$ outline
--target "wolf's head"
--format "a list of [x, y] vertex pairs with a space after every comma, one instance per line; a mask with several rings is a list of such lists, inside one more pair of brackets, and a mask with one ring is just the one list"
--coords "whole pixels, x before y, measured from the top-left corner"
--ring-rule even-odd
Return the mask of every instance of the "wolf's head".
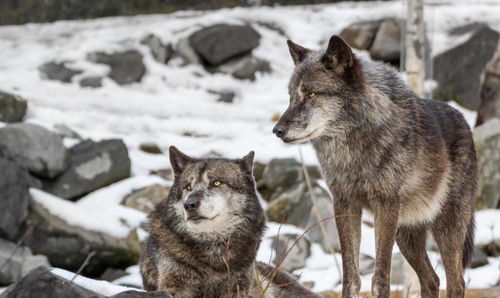
[[236, 230], [246, 229], [250, 230], [254, 229], [258, 233], [262, 232], [264, 224], [264, 214], [257, 197], [252, 171], [254, 153], [253, 151], [241, 159], [232, 160], [228, 159], [196, 159], [188, 156], [172, 146], [170, 150], [170, 160], [175, 177], [173, 186], [167, 200], [168, 220], [178, 232], [199, 239], [210, 239], [229, 235]]
[[337, 36], [332, 36], [325, 52], [312, 51], [296, 44], [289, 40], [288, 44], [291, 55], [296, 66], [289, 85], [290, 104], [272, 131], [286, 143], [302, 143], [323, 136], [331, 136], [359, 122], [362, 117], [363, 111], [362, 95], [364, 86], [361, 68], [357, 59], [348, 45], [343, 39]]

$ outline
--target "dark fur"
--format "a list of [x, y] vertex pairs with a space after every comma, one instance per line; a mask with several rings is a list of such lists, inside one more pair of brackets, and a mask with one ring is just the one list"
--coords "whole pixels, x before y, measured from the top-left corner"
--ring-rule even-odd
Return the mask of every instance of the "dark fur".
[[[141, 272], [146, 290], [151, 291], [159, 290], [168, 292], [176, 297], [245, 297], [259, 292], [254, 276], [260, 275], [271, 267], [255, 262], [256, 254], [265, 225], [264, 213], [257, 198], [254, 180], [251, 173], [252, 167], [253, 153], [241, 160], [213, 159], [192, 159], [174, 148], [170, 148], [171, 161], [175, 174], [175, 180], [167, 199], [162, 202], [150, 216], [150, 235], [144, 246], [141, 264]], [[186, 182], [192, 174], [201, 179], [206, 172], [209, 179], [215, 178], [224, 182], [227, 186], [226, 193], [237, 194], [240, 201], [234, 203], [242, 208], [231, 210], [231, 218], [238, 218], [237, 223], [227, 222], [228, 233], [223, 233], [219, 236], [195, 234], [185, 229], [185, 219], [176, 213], [176, 203], [182, 200]], [[267, 294], [275, 293], [267, 297], [318, 297], [302, 287], [290, 276], [278, 272], [275, 279], [284, 285], [276, 289], [270, 288]]]
[[474, 202], [477, 180], [476, 157], [470, 128], [460, 113], [445, 103], [420, 98], [411, 91], [392, 68], [381, 63], [365, 61], [355, 56], [348, 45], [339, 37], [333, 35], [326, 52], [312, 52], [289, 41], [289, 47], [296, 66], [290, 85], [290, 105], [273, 131], [286, 142], [301, 142], [312, 141], [327, 183], [333, 195], [343, 261], [343, 297], [358, 297], [360, 286], [359, 269], [359, 245], [362, 208], [374, 213], [377, 244], [375, 273], [372, 282], [372, 296], [389, 297], [392, 247], [395, 241], [420, 278], [422, 297], [439, 297], [439, 280], [430, 263], [425, 249], [428, 232], [432, 233], [439, 247], [446, 272], [448, 297], [464, 297], [463, 270], [471, 260], [474, 235]]

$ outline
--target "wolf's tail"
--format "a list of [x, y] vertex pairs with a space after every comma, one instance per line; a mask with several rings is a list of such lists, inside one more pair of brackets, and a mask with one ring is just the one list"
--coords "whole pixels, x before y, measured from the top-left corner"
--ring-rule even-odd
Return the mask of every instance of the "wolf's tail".
[[467, 232], [464, 243], [463, 252], [463, 256], [462, 260], [463, 268], [464, 269], [469, 266], [470, 263], [473, 255], [474, 245], [475, 223], [475, 218], [473, 214], [472, 216], [469, 223], [467, 228]]

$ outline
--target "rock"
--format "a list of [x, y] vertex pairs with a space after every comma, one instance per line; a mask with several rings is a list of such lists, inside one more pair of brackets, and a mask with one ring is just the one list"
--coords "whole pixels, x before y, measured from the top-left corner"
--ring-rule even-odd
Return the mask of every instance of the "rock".
[[26, 113], [27, 107], [27, 102], [20, 97], [6, 92], [0, 91], [0, 122], [4, 122], [9, 123], [18, 122], [22, 121]]
[[135, 190], [124, 198], [122, 204], [128, 207], [133, 208], [148, 214], [154, 210], [157, 204], [167, 198], [169, 192], [169, 188], [159, 184], [154, 184], [149, 186], [148, 186], [141, 189]]
[[174, 176], [172, 170], [173, 169], [159, 169], [157, 170], [151, 170], [149, 173], [149, 174], [158, 176], [168, 181], [172, 181], [174, 180]]
[[500, 153], [500, 119], [495, 118], [482, 125], [475, 128], [473, 134], [477, 155], [479, 174], [477, 198], [476, 200], [478, 208], [500, 208]]
[[267, 165], [258, 161], [255, 161], [253, 167], [253, 175], [256, 182], [259, 183], [261, 180], [263, 176], [266, 166]]
[[99, 63], [107, 65], [111, 68], [111, 70], [108, 76], [120, 85], [130, 84], [136, 82], [140, 82], [146, 71], [143, 61], [143, 57], [141, 53], [135, 50], [130, 50], [126, 51], [109, 54], [102, 52], [90, 53], [87, 58], [94, 63]]
[[492, 60], [487, 64], [483, 72], [480, 90], [480, 98], [476, 126], [478, 126], [494, 118], [500, 118], [500, 42], [499, 44], [496, 53]]
[[399, 285], [403, 285], [405, 281], [405, 267], [404, 263], [405, 261], [404, 257], [401, 253], [397, 253], [392, 255], [391, 266], [391, 284]]
[[362, 254], [360, 256], [359, 263], [360, 261], [359, 270], [360, 274], [363, 275], [373, 273], [375, 270], [375, 261], [372, 257]]
[[492, 58], [497, 47], [500, 34], [486, 26], [482, 26], [465, 42], [436, 56], [434, 60], [434, 78], [439, 86], [434, 91], [434, 98], [446, 101], [453, 100], [465, 108], [472, 110], [476, 110], [479, 104], [480, 84], [480, 76], [485, 66]]
[[[274, 251], [275, 258], [274, 263], [282, 269], [286, 271], [291, 272], [298, 269], [304, 268], [306, 264], [306, 260], [311, 254], [311, 244], [305, 237], [301, 237], [301, 235], [295, 234], [284, 234], [277, 237], [273, 237], [272, 247]], [[299, 240], [295, 243], [296, 239], [300, 239]]]
[[203, 28], [189, 36], [189, 42], [197, 54], [202, 58], [204, 62], [211, 66], [216, 66], [232, 58], [250, 53], [255, 48], [259, 45], [260, 35], [255, 29], [248, 25], [239, 25], [218, 24]]
[[73, 69], [66, 66], [67, 62], [62, 62], [58, 63], [53, 61], [44, 64], [39, 67], [39, 71], [41, 72], [42, 78], [50, 80], [54, 80], [63, 82], [70, 83], [75, 75], [81, 74], [82, 72], [81, 70]]
[[1, 171], [0, 178], [0, 237], [12, 240], [19, 234], [20, 225], [24, 222], [28, 214], [29, 197], [29, 177], [28, 173], [13, 162], [0, 157], [0, 167]]
[[75, 199], [100, 188], [129, 177], [131, 169], [131, 163], [128, 155], [128, 151], [123, 141], [115, 139], [116, 140], [105, 140], [97, 143], [89, 140], [84, 141], [76, 145], [70, 149], [70, 167], [55, 179], [50, 181], [44, 181], [44, 190], [59, 197], [67, 199]]
[[161, 291], [147, 292], [130, 290], [129, 291], [125, 291], [112, 296], [109, 298], [172, 298], [172, 296], [165, 292]]
[[175, 53], [180, 56], [184, 62], [184, 64], [200, 64], [202, 63], [201, 59], [195, 51], [191, 45], [188, 38], [182, 38], [184, 39], [180, 39], [177, 45]]
[[8, 288], [0, 294], [0, 298], [30, 298], [34, 297], [41, 298], [100, 298], [104, 298], [104, 296], [91, 291], [54, 274], [47, 267], [39, 267], [31, 271], [31, 272], [19, 281]]
[[[309, 240], [321, 244], [326, 252], [339, 251], [340, 247], [336, 225], [333, 216], [333, 205], [328, 192], [321, 187], [316, 182], [312, 182], [315, 205], [305, 182], [301, 182], [282, 193], [269, 203], [266, 213], [269, 220], [280, 223], [291, 224], [303, 229], [307, 229], [314, 226], [307, 234]], [[327, 218], [331, 218], [320, 223], [319, 221]]]
[[472, 268], [477, 268], [488, 264], [489, 262], [486, 254], [480, 249], [476, 247], [473, 252], [471, 263], [469, 267]]
[[401, 50], [401, 34], [400, 21], [397, 19], [387, 19], [382, 21], [373, 41], [373, 43], [370, 49], [370, 56], [375, 60], [379, 60], [387, 62], [395, 65], [399, 65]]
[[173, 56], [173, 49], [170, 43], [166, 45], [161, 41], [161, 39], [153, 34], [151, 34], [142, 39], [141, 43], [148, 46], [153, 57], [157, 62], [164, 64], [168, 63], [169, 59]]
[[59, 267], [74, 272], [78, 270], [88, 256], [93, 252], [95, 253], [90, 259], [88, 264], [83, 270], [81, 274], [92, 277], [97, 277], [102, 275], [107, 268], [113, 268], [124, 269], [138, 263], [140, 252], [140, 245], [136, 230], [132, 230], [127, 237], [120, 238], [101, 232], [89, 230], [83, 227], [74, 225], [64, 219], [50, 213], [47, 208], [33, 199], [31, 202], [31, 210], [27, 220], [27, 226], [33, 227], [33, 232], [28, 234], [24, 242], [35, 253], [47, 256], [52, 266]]
[[92, 76], [90, 77], [86, 77], [81, 79], [79, 83], [81, 87], [85, 87], [96, 88], [102, 87], [102, 80], [103, 78], [99, 76]]
[[66, 125], [61, 123], [60, 124], [56, 124], [53, 126], [54, 130], [56, 130], [57, 133], [64, 138], [82, 139], [82, 137], [75, 131]]
[[0, 129], [0, 155], [8, 158], [20, 165], [27, 168], [30, 172], [37, 176], [45, 178], [54, 178], [67, 168], [68, 164], [68, 152], [64, 145], [60, 136], [40, 126], [27, 123], [12, 124]]
[[163, 152], [156, 143], [144, 143], [140, 145], [139, 149], [147, 153], [154, 154], [162, 154]]
[[234, 77], [241, 80], [249, 80], [254, 81], [256, 77], [257, 72], [267, 73], [271, 72], [271, 68], [269, 62], [252, 56], [247, 54], [247, 56], [235, 58], [228, 61], [218, 66], [214, 71], [219, 72], [230, 74]]
[[22, 275], [23, 264], [26, 258], [31, 255], [30, 249], [25, 247], [18, 247], [15, 243], [0, 239], [0, 286], [10, 285], [20, 279]]
[[235, 92], [230, 90], [222, 91], [208, 90], [209, 93], [213, 94], [218, 95], [218, 99], [217, 100], [218, 102], [231, 103], [234, 101], [235, 93]]
[[379, 20], [375, 21], [369, 21], [354, 23], [343, 29], [339, 35], [347, 42], [350, 46], [360, 50], [366, 50], [370, 49], [375, 38], [376, 33], [379, 28], [382, 21]]
[[127, 273], [127, 272], [121, 269], [107, 268], [103, 274], [101, 275], [99, 279], [111, 282], [121, 277], [129, 275]]
[[34, 269], [41, 266], [47, 267], [51, 267], [51, 265], [49, 262], [47, 257], [43, 255], [28, 255], [24, 260], [23, 265], [22, 263], [21, 276], [25, 276]]

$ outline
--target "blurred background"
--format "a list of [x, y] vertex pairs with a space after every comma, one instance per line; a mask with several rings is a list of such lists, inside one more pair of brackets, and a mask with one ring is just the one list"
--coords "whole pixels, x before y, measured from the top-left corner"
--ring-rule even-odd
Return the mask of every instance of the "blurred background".
[[[312, 49], [324, 48], [332, 34], [340, 34], [360, 56], [389, 63], [401, 70], [401, 74], [418, 94], [447, 102], [462, 112], [473, 130], [479, 162], [479, 182], [476, 243], [472, 265], [466, 272], [467, 297], [500, 297], [500, 2], [496, 0], [419, 0], [358, 2], [289, 0], [44, 0], [0, 0], [0, 293], [39, 265], [54, 267], [52, 272], [101, 295], [111, 295], [142, 284], [138, 267], [140, 243], [147, 235], [143, 228], [148, 213], [167, 195], [173, 179], [167, 154], [169, 145], [174, 145], [191, 156], [240, 158], [251, 150], [256, 150], [255, 177], [269, 223], [257, 257], [260, 261], [275, 263], [297, 276], [303, 284], [326, 297], [336, 297], [341, 285], [339, 243], [334, 221], [329, 219], [312, 229], [297, 244], [283, 262], [278, 261], [283, 248], [316, 222], [333, 214], [331, 200], [310, 145], [285, 145], [270, 132], [288, 104], [287, 84], [294, 67], [286, 45], [287, 38]], [[391, 281], [395, 297], [418, 297], [418, 282], [395, 246]], [[361, 255], [362, 291], [369, 291], [374, 267], [375, 248], [372, 217], [367, 214], [363, 218]], [[429, 255], [445, 289], [446, 285], [444, 270], [436, 247], [429, 238]]]

